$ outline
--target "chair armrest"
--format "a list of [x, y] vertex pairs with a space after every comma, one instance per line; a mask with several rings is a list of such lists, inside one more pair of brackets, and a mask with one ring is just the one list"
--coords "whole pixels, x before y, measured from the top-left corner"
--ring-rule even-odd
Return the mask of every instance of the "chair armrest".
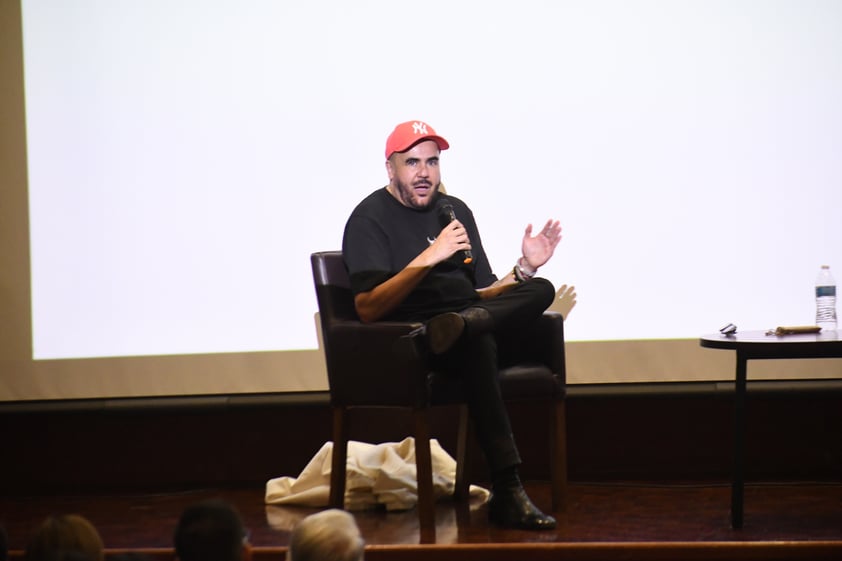
[[566, 365], [564, 331], [564, 319], [562, 313], [551, 311], [545, 311], [539, 320], [537, 333], [539, 338], [538, 347], [541, 351], [541, 359], [560, 379], [562, 385], [566, 385]]
[[[332, 400], [335, 405], [368, 405], [421, 406], [429, 401], [427, 378], [429, 371], [424, 361], [414, 352], [414, 343], [404, 336], [422, 325], [420, 323], [402, 322], [378, 322], [367, 324], [354, 320], [336, 320], [323, 327], [324, 344], [328, 361], [327, 366]], [[377, 389], [373, 391], [360, 392], [356, 390], [361, 386]]]

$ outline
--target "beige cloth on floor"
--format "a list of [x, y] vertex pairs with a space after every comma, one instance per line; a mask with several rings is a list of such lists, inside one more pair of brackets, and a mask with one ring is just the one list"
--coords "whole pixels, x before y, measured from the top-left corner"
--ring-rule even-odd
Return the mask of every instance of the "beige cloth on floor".
[[[348, 447], [345, 507], [349, 510], [360, 510], [382, 505], [388, 510], [406, 510], [414, 507], [417, 502], [417, 487], [414, 438], [409, 437], [398, 443], [372, 444], [349, 440]], [[297, 478], [285, 476], [269, 480], [266, 486], [265, 503], [272, 505], [295, 505], [315, 507], [328, 507], [332, 450], [333, 442], [326, 442]], [[434, 492], [436, 499], [454, 494], [456, 462], [440, 445], [436, 439], [430, 439]], [[482, 487], [470, 486], [470, 495], [487, 498], [489, 492]]]

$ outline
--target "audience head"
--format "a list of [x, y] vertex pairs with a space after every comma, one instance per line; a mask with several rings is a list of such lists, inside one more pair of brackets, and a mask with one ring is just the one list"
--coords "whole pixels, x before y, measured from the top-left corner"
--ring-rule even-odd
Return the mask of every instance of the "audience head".
[[82, 516], [74, 514], [50, 516], [38, 527], [28, 543], [25, 554], [26, 561], [104, 561], [104, 546], [99, 533], [92, 523]]
[[354, 518], [351, 514], [343, 510], [335, 509], [329, 509], [306, 517], [295, 526], [291, 536], [287, 556], [287, 561], [359, 561], [363, 560], [364, 542]]
[[219, 499], [211, 499], [194, 504], [183, 511], [174, 534], [174, 543], [176, 555], [179, 561], [247, 561], [250, 557], [250, 548], [245, 529], [239, 514], [231, 504]]

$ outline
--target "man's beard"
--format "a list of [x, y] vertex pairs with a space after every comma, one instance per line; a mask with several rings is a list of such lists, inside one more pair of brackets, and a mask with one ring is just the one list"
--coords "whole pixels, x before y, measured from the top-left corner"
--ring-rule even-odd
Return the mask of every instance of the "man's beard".
[[[418, 181], [413, 185], [409, 185], [396, 178], [394, 181], [396, 189], [396, 194], [399, 200], [406, 206], [418, 210], [423, 210], [429, 207], [440, 184], [435, 186], [429, 181]], [[420, 203], [416, 202], [416, 196], [413, 186], [426, 185], [431, 189], [431, 196], [426, 198], [426, 200]]]

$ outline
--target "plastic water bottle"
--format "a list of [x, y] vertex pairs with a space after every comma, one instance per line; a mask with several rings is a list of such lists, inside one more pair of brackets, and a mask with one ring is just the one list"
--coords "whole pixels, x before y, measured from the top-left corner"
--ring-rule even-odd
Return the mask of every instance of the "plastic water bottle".
[[822, 265], [816, 280], [815, 290], [816, 298], [816, 325], [822, 328], [823, 332], [837, 330], [836, 297], [836, 285], [828, 265]]

